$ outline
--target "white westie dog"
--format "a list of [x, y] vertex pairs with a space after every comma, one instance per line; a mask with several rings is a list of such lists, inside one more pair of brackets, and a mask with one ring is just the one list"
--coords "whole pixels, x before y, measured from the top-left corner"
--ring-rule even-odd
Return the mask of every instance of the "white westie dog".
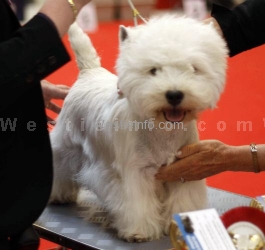
[[[175, 160], [176, 153], [181, 146], [199, 141], [196, 120], [199, 112], [209, 108], [214, 108], [224, 88], [227, 62], [227, 51], [225, 43], [211, 24], [206, 24], [184, 17], [165, 16], [151, 18], [147, 23], [134, 27], [119, 26], [120, 50], [117, 62], [117, 76], [101, 67], [100, 60], [87, 35], [75, 23], [70, 27], [69, 34], [71, 44], [76, 56], [80, 71], [78, 79], [70, 90], [51, 136], [54, 159], [54, 179], [51, 202], [75, 202], [80, 187], [91, 188], [103, 203], [113, 220], [113, 226], [118, 230], [118, 236], [130, 242], [139, 242], [157, 239], [168, 232], [173, 213], [202, 209], [207, 207], [206, 185], [204, 180], [199, 181], [166, 183], [157, 181], [154, 176], [161, 165], [168, 164]], [[117, 85], [121, 93], [118, 94]]]

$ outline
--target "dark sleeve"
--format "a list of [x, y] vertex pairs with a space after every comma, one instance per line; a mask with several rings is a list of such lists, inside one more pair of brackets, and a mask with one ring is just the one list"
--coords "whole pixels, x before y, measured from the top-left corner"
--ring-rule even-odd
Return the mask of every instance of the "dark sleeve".
[[231, 10], [219, 5], [213, 4], [212, 9], [211, 15], [216, 19], [220, 26], [222, 30], [227, 43], [228, 47], [230, 51], [230, 56], [233, 56], [242, 52], [256, 47], [261, 45], [265, 43], [265, 0], [247, 0]]
[[30, 89], [32, 84], [39, 84], [39, 81], [63, 65], [70, 60], [70, 58], [61, 40], [57, 31], [49, 20], [40, 15], [36, 15], [26, 24], [15, 32], [10, 39], [0, 43], [0, 110], [11, 103], [21, 95]]

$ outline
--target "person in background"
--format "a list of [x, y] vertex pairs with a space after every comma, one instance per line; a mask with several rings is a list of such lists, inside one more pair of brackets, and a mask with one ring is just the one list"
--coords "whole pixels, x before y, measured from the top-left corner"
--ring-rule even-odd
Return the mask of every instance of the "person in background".
[[75, 20], [77, 13], [91, 0], [46, 0], [38, 13], [27, 23], [21, 26], [11, 7], [11, 0], [0, 0], [0, 20], [2, 24], [0, 31], [0, 192], [1, 196], [0, 217], [0, 249], [18, 249], [17, 245], [23, 234], [37, 219], [44, 209], [48, 201], [52, 185], [52, 155], [45, 111], [45, 107], [53, 109], [52, 98], [64, 98], [68, 90], [45, 82], [39, 83], [47, 76], [68, 62], [70, 58], [61, 40], [62, 36], [67, 32], [69, 27]]
[[[237, 146], [227, 145], [217, 140], [203, 140], [194, 144], [185, 146], [177, 152], [177, 161], [170, 165], [161, 167], [155, 177], [157, 180], [166, 181], [178, 181], [176, 180], [189, 181], [200, 180], [225, 171], [232, 171], [257, 172], [265, 171], [265, 144], [255, 145], [256, 144]], [[231, 10], [215, 4], [212, 7], [211, 17], [203, 21], [206, 23], [212, 22], [217, 31], [223, 36], [227, 43], [228, 48], [230, 52], [230, 57], [264, 44], [265, 42], [265, 0], [247, 0]]]

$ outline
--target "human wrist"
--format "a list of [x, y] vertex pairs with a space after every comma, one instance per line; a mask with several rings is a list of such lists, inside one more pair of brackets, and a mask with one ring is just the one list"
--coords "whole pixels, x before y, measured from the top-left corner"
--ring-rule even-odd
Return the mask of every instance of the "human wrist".
[[84, 6], [84, 4], [85, 6], [84, 1], [76, 0], [64, 0], [69, 3], [68, 4], [70, 7], [73, 14], [74, 20], [75, 22], [77, 15]]
[[[81, 11], [83, 7], [92, 2], [92, 0], [70, 0], [70, 2], [74, 2], [72, 3], [74, 4], [77, 11], [77, 14]], [[68, 1], [68, 5], [69, 4], [69, 0], [65, 0], [67, 3]]]
[[256, 146], [256, 153], [251, 152], [252, 158], [253, 168], [257, 174], [258, 173], [264, 171], [265, 171], [265, 156], [264, 158], [265, 152], [265, 145], [263, 144], [258, 144], [254, 143]]
[[254, 171], [255, 173], [259, 173], [261, 171], [259, 166], [258, 157], [257, 153], [258, 151], [256, 143], [251, 143], [250, 146], [250, 150], [252, 155], [252, 159]]
[[77, 7], [74, 0], [67, 0], [69, 5], [72, 10], [74, 18], [74, 22], [76, 20], [78, 12]]
[[67, 0], [55, 0], [57, 1], [50, 0], [46, 0], [44, 4], [40, 10], [40, 13], [42, 13], [49, 17], [56, 27], [57, 30], [61, 38], [65, 33], [66, 33], [71, 24], [74, 20], [74, 17], [71, 9]]
[[253, 162], [250, 147], [249, 145], [246, 145], [242, 146], [230, 146], [229, 165], [229, 170], [232, 171], [255, 172], [254, 171]]
[[[75, 20], [75, 15], [73, 9], [69, 3], [68, 0], [55, 0], [57, 1], [51, 0], [46, 0], [40, 11], [40, 13], [42, 13], [49, 17], [56, 27], [61, 38], [66, 32], [67, 32], [70, 26]], [[76, 9], [78, 14], [84, 5], [84, 1], [77, 0], [73, 0]]]

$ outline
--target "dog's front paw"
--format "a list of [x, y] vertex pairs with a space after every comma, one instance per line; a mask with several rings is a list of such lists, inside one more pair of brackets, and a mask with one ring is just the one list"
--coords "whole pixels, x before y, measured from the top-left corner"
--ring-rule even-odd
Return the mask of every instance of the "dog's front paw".
[[173, 219], [168, 219], [165, 223], [165, 224], [163, 228], [163, 234], [165, 235], [169, 235], [170, 227], [172, 220]]
[[48, 203], [51, 204], [55, 205], [64, 204], [71, 204], [76, 203], [76, 201], [72, 199], [62, 199], [64, 200], [59, 199], [55, 199], [51, 198], [52, 199], [49, 199]]
[[153, 238], [151, 237], [147, 237], [143, 235], [139, 234], [135, 233], [137, 234], [131, 234], [133, 235], [127, 234], [119, 234], [119, 237], [124, 240], [130, 243], [138, 243], [145, 242], [153, 240]]
[[54, 194], [54, 193], [50, 196], [49, 203], [52, 204], [69, 204], [74, 203], [76, 202], [78, 193], [76, 192], [70, 192], [72, 193], [64, 194]]

